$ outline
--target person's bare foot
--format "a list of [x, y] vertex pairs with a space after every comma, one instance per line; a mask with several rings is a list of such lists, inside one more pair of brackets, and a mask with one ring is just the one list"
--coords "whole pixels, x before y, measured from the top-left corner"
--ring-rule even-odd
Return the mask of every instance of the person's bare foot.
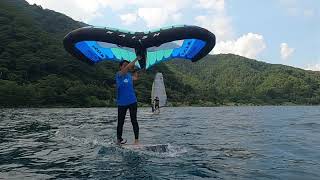
[[135, 139], [134, 141], [134, 145], [139, 145], [140, 144], [138, 139]]
[[127, 140], [125, 139], [120, 139], [122, 140], [117, 140], [117, 144], [119, 145], [126, 144]]

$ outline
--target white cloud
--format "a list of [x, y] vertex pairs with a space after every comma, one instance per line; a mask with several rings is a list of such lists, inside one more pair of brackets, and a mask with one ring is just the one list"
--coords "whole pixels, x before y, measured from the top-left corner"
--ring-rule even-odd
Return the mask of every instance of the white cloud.
[[279, 0], [280, 4], [284, 7], [286, 13], [290, 16], [296, 16], [313, 17], [315, 14], [315, 10], [311, 7], [307, 8], [304, 6], [303, 5], [303, 1], [293, 0]]
[[146, 22], [148, 28], [149, 27], [158, 27], [162, 26], [167, 23], [167, 22], [172, 20], [174, 21], [178, 21], [181, 19], [182, 15], [181, 10], [189, 6], [192, 1], [190, 0], [171, 0], [170, 3], [166, 3], [165, 4], [163, 0], [137, 0], [135, 1], [138, 6], [139, 6], [138, 11], [138, 16]]
[[225, 1], [223, 0], [198, 0], [198, 7], [204, 8], [205, 9], [209, 9], [219, 11], [224, 11], [225, 9]]
[[248, 34], [242, 36], [236, 40], [222, 41], [217, 43], [216, 47], [214, 49], [214, 53], [217, 54], [222, 53], [220, 54], [225, 54], [230, 53], [240, 55], [249, 58], [256, 58], [258, 54], [262, 52], [266, 47], [266, 44], [262, 35], [252, 33], [248, 33]]
[[127, 13], [129, 14], [124, 14], [120, 15], [120, 18], [125, 25], [130, 25], [136, 22], [137, 20], [137, 14], [135, 13]]
[[232, 19], [228, 16], [226, 14], [225, 5], [225, 1], [223, 0], [197, 0], [198, 2], [197, 8], [198, 7], [205, 9], [204, 13], [207, 15], [200, 15], [195, 17], [195, 20], [196, 24], [209, 30], [215, 34], [218, 42], [221, 41], [230, 40], [234, 38], [234, 34], [232, 24]]
[[304, 69], [309, 70], [316, 71], [320, 71], [320, 63], [316, 64], [307, 64]]
[[[87, 23], [98, 16], [101, 16], [106, 9], [104, 8], [109, 8], [115, 13], [119, 13], [119, 15], [124, 24], [129, 25], [133, 23], [137, 20], [138, 15], [146, 22], [148, 27], [160, 26], [166, 23], [171, 20], [175, 21], [179, 21], [183, 14], [180, 12], [183, 8], [190, 7], [192, 0], [172, 0], [169, 2], [165, 2], [162, 0], [101, 0], [67, 0], [62, 3], [58, 0], [26, 0], [31, 4], [35, 3], [45, 8], [51, 9], [65, 14], [77, 20], [83, 21]], [[135, 17], [132, 13], [129, 14], [127, 13], [130, 8], [131, 12], [134, 7], [138, 12]]]
[[139, 8], [138, 13], [139, 17], [141, 17], [147, 23], [147, 27], [157, 27], [161, 26], [166, 23], [169, 17], [169, 15], [167, 11], [165, 9], [161, 8]]
[[294, 48], [290, 48], [287, 43], [281, 43], [280, 46], [280, 51], [281, 57], [283, 60], [287, 60], [292, 54], [295, 50]]
[[315, 15], [315, 13], [313, 9], [305, 9], [303, 13], [305, 17], [311, 17]]
[[[109, 8], [116, 13], [119, 13], [119, 17], [125, 25], [129, 25], [137, 21], [138, 16], [144, 21], [145, 21], [148, 27], [156, 27], [164, 25], [169, 21], [179, 22], [183, 16], [181, 10], [185, 8], [191, 8], [193, 1], [191, 0], [171, 0], [170, 3], [166, 3], [162, 0], [85, 0], [68, 0], [63, 2], [55, 0], [26, 0], [31, 4], [35, 3], [44, 7], [50, 9], [63, 13], [77, 20], [87, 22], [97, 17], [102, 15], [105, 8]], [[224, 15], [225, 1], [223, 0], [198, 0], [198, 7], [204, 8], [210, 14], [207, 16], [199, 16], [198, 21], [201, 21], [201, 25], [211, 29], [215, 29], [215, 31], [221, 40], [229, 38], [232, 31], [230, 23], [232, 19]], [[137, 14], [127, 13], [128, 7], [133, 8], [137, 10]], [[215, 17], [213, 23], [211, 17]], [[219, 14], [212, 14], [217, 13]]]
[[232, 39], [234, 37], [233, 28], [231, 22], [231, 18], [228, 17], [223, 15], [211, 15], [209, 16], [197, 16], [195, 19], [196, 23], [202, 27], [203, 27], [209, 30], [214, 33], [217, 37], [217, 41], [221, 41], [228, 40]]
[[[170, 12], [176, 12], [180, 11], [180, 10], [190, 6], [193, 1], [191, 0], [172, 0], [168, 1], [158, 0], [136, 0], [134, 1], [137, 6], [143, 8], [162, 8]], [[131, 0], [127, 0], [129, 1]]]
[[180, 21], [182, 17], [182, 13], [177, 13], [172, 15], [172, 19], [175, 21]]
[[203, 15], [195, 17], [195, 20], [197, 24], [209, 30], [215, 34], [217, 39], [217, 44], [212, 53], [218, 54], [220, 53], [225, 54], [230, 53], [239, 55], [250, 58], [256, 58], [258, 54], [259, 54], [266, 48], [266, 44], [262, 35], [251, 33], [246, 34], [236, 39], [235, 38], [231, 17], [228, 16], [225, 7], [226, 5], [224, 0], [198, 0], [198, 7], [202, 8], [206, 10], [207, 15]]
[[291, 16], [297, 16], [312, 17], [315, 15], [315, 11], [312, 9], [305, 9], [297, 7], [287, 7], [287, 9], [286, 10], [288, 15]]

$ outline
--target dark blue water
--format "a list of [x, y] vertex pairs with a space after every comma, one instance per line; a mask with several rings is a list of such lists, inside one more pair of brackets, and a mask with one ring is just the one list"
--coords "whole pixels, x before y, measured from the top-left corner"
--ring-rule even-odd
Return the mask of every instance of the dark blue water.
[[[149, 114], [149, 109], [139, 109], [138, 117], [140, 128], [141, 143], [149, 146], [158, 144], [162, 148], [122, 148], [112, 144], [115, 138], [117, 114], [115, 109], [100, 108], [84, 109], [0, 109], [0, 179], [144, 179], [279, 179], [320, 179], [320, 107], [237, 107], [193, 108], [166, 108], [158, 115]], [[124, 135], [130, 142], [134, 139], [130, 120], [126, 119]]]

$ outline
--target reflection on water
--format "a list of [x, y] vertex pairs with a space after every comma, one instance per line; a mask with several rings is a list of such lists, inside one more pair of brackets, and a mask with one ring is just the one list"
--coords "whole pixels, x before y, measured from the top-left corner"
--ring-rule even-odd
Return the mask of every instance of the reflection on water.
[[[159, 115], [150, 114], [149, 109], [139, 109], [138, 113], [142, 146], [136, 146], [131, 145], [119, 146], [114, 144], [116, 129], [117, 113], [116, 109], [110, 108], [74, 109], [1, 109], [0, 116], [0, 179], [103, 179], [199, 179], [203, 178], [234, 179], [318, 179], [320, 166], [320, 107], [228, 107], [206, 108], [185, 108], [164, 108]], [[124, 135], [132, 144], [133, 136], [131, 124], [127, 118], [124, 130]]]

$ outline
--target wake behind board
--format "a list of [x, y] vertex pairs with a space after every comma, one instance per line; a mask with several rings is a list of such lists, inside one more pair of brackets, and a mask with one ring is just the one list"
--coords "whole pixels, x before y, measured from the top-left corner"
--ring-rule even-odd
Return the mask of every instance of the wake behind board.
[[143, 113], [143, 115], [153, 115], [155, 113], [151, 112], [147, 112]]
[[122, 148], [135, 150], [148, 151], [160, 153], [164, 153], [169, 151], [168, 148], [168, 144], [144, 144], [146, 145], [140, 144], [137, 145], [133, 144], [123, 144], [119, 146], [123, 147]]

